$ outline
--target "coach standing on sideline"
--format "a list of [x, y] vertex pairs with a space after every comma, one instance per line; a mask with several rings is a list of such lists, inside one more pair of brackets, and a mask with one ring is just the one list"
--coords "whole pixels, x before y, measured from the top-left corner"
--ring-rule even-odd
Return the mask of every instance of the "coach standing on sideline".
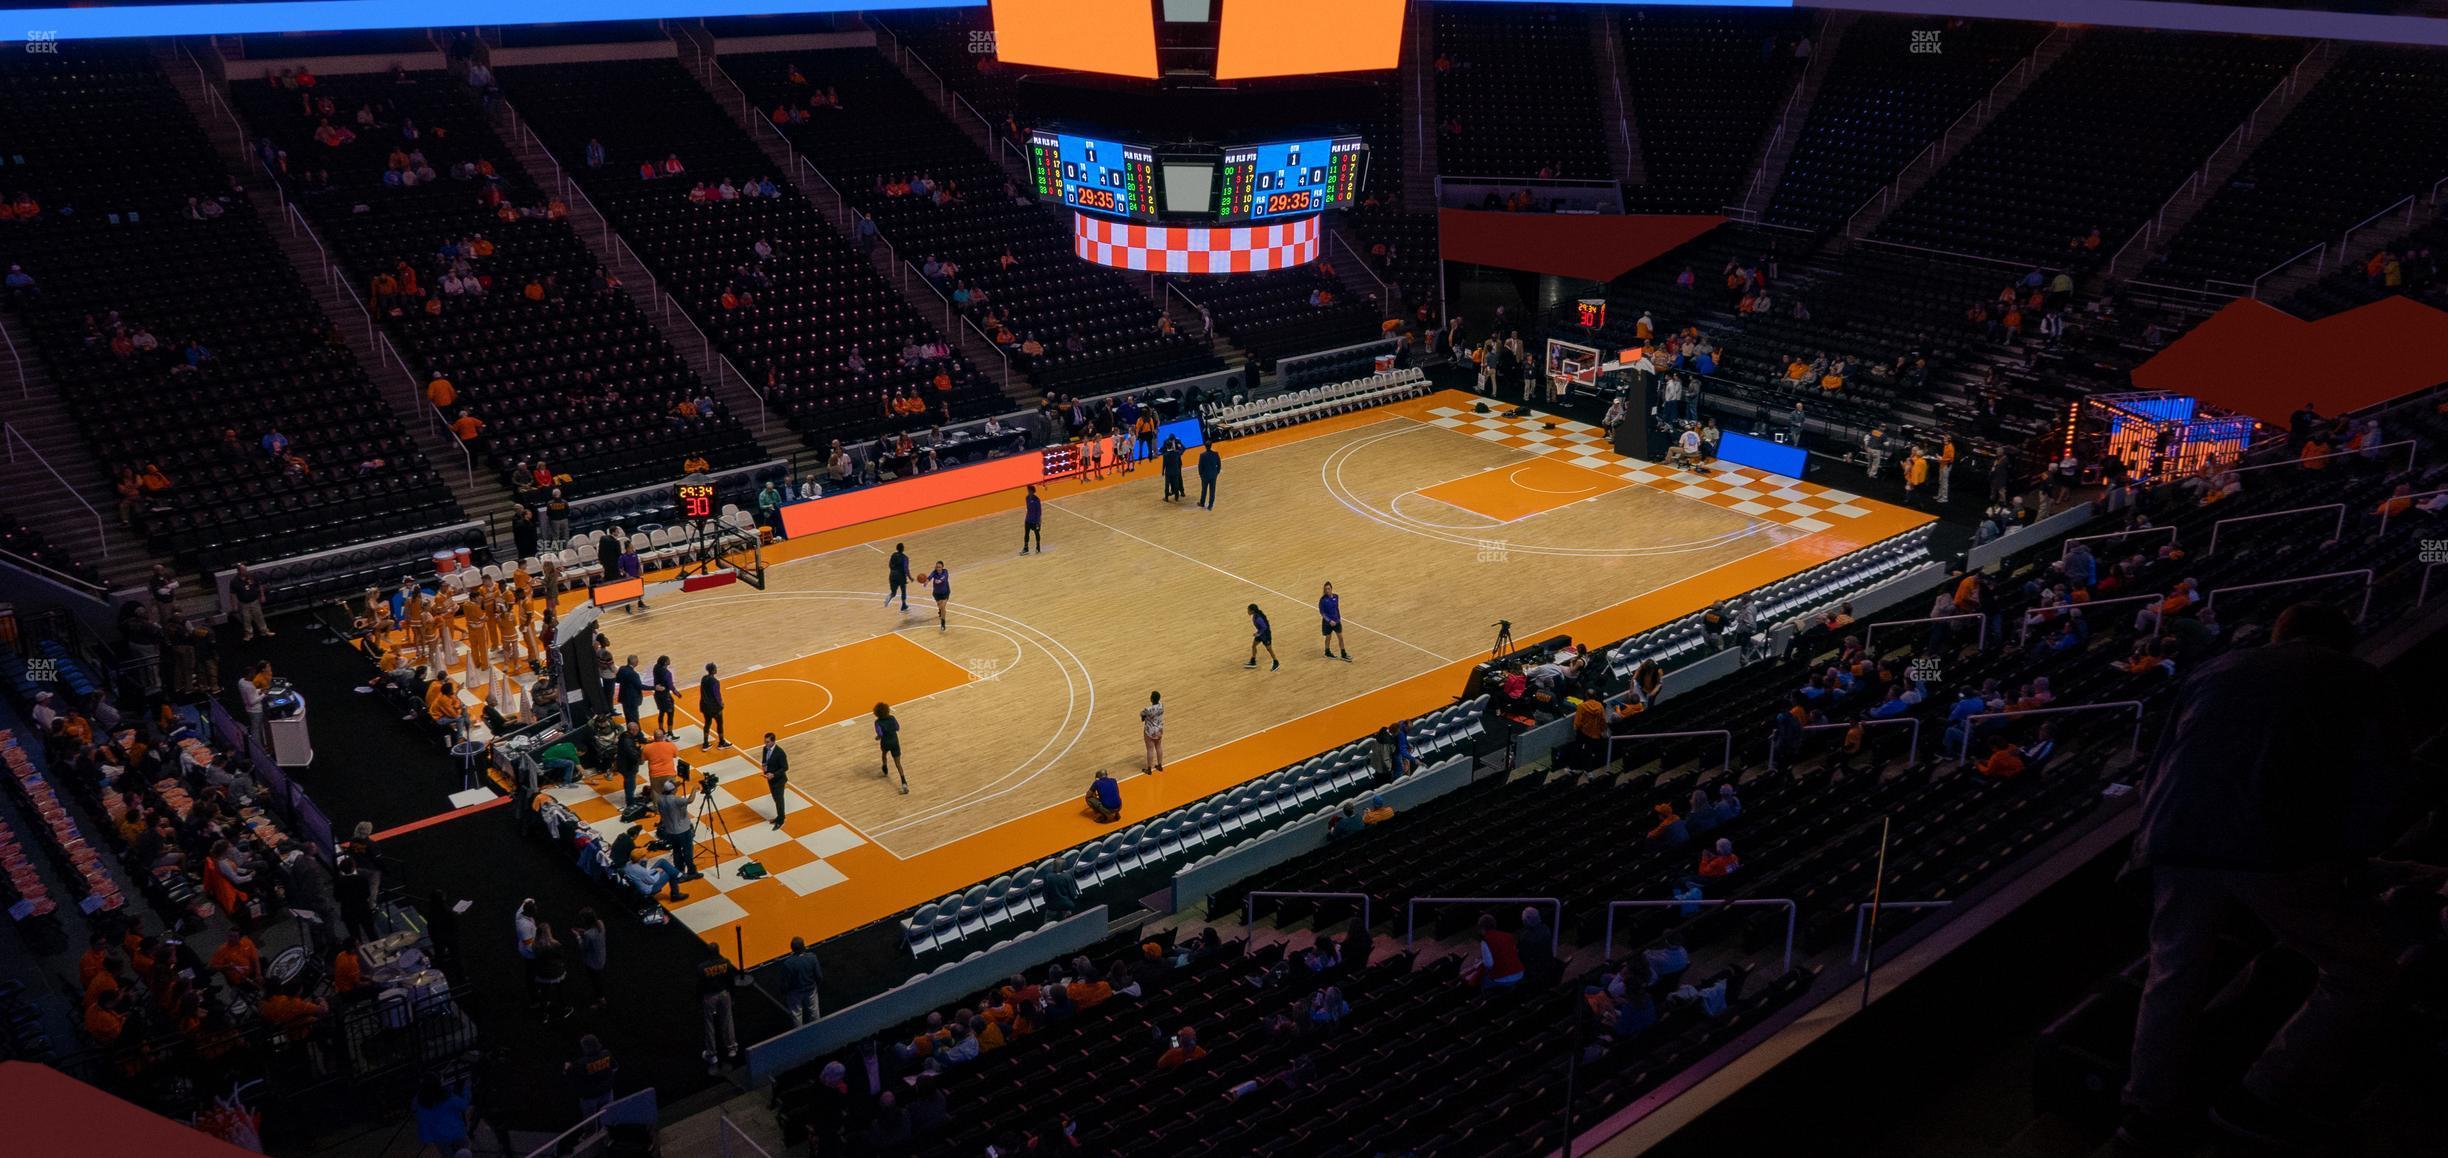
[[1214, 510], [1216, 484], [1221, 468], [1221, 457], [1211, 443], [1202, 448], [1197, 465], [1202, 487], [1199, 505], [1208, 510]]
[[769, 732], [764, 734], [760, 761], [763, 775], [767, 782], [774, 808], [772, 827], [778, 829], [783, 826], [786, 806], [786, 787], [788, 783], [788, 757], [777, 741], [775, 733]]
[[699, 710], [704, 719], [701, 735], [701, 750], [719, 746], [727, 746], [727, 734], [724, 730], [724, 707], [717, 665], [708, 662], [701, 677]]

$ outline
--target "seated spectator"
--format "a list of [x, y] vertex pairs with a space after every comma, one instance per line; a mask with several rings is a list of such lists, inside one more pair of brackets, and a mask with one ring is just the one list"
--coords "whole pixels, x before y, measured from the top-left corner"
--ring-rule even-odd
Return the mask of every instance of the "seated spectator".
[[1680, 846], [1689, 842], [1688, 827], [1683, 819], [1675, 814], [1672, 804], [1662, 802], [1652, 807], [1657, 820], [1652, 829], [1647, 832], [1646, 839], [1653, 842], [1661, 842], [1671, 846]]
[[1170, 1046], [1157, 1061], [1157, 1068], [1162, 1071], [1172, 1071], [1205, 1058], [1208, 1052], [1198, 1045], [1195, 1029], [1186, 1026], [1173, 1037]]
[[1465, 978], [1482, 990], [1517, 986], [1524, 979], [1525, 967], [1514, 936], [1499, 929], [1493, 914], [1482, 914], [1478, 921], [1479, 944], [1476, 959], [1465, 970]]
[[1731, 875], [1741, 867], [1741, 860], [1734, 852], [1731, 839], [1720, 838], [1711, 851], [1703, 853], [1698, 866], [1699, 875], [1705, 878], [1717, 879]]
[[2004, 737], [1998, 737], [1993, 740], [1991, 750], [1975, 763], [1975, 771], [1981, 776], [1995, 780], [2011, 780], [2022, 773], [2026, 766], [2021, 750], [2010, 740]]
[[210, 968], [221, 974], [228, 983], [237, 988], [250, 991], [260, 990], [262, 984], [261, 961], [257, 946], [242, 932], [233, 928], [228, 934], [223, 945], [214, 951], [208, 963]]

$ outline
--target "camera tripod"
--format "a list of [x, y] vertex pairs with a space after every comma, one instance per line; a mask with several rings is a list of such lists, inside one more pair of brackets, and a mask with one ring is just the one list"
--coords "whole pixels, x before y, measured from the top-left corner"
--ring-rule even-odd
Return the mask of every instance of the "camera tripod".
[[1510, 655], [1516, 650], [1512, 634], [1512, 625], [1509, 620], [1499, 620], [1495, 625], [1497, 632], [1491, 651], [1491, 658], [1502, 658]]
[[[701, 875], [720, 875], [722, 856], [719, 850], [722, 843], [731, 843], [733, 839], [731, 827], [723, 816], [718, 802], [713, 795], [715, 785], [700, 774], [702, 789], [697, 804], [697, 824], [708, 835], [701, 850], [708, 859], [699, 869]], [[736, 844], [732, 843], [733, 850], [737, 852]]]

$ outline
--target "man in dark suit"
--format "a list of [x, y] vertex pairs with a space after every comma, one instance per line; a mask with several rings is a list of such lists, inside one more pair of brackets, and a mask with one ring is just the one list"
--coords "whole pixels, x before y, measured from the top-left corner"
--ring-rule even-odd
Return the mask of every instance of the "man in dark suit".
[[727, 746], [727, 736], [724, 731], [722, 691], [716, 663], [707, 663], [698, 689], [700, 694], [699, 710], [705, 720], [701, 737], [701, 750], [719, 746]]
[[764, 733], [762, 752], [760, 757], [764, 775], [769, 787], [774, 808], [772, 827], [778, 829], [782, 827], [785, 815], [788, 762], [787, 754], [779, 745], [773, 732]]
[[1185, 448], [1178, 438], [1168, 436], [1161, 448], [1162, 470], [1164, 481], [1164, 499], [1169, 502], [1186, 496], [1183, 474], [1183, 457]]
[[630, 724], [637, 724], [640, 718], [644, 688], [643, 682], [637, 667], [640, 658], [633, 654], [627, 656], [622, 666], [616, 671], [614, 679], [615, 694], [625, 721]]
[[1213, 511], [1215, 502], [1216, 483], [1220, 474], [1222, 462], [1220, 455], [1211, 443], [1203, 448], [1197, 466], [1202, 488], [1199, 506]]

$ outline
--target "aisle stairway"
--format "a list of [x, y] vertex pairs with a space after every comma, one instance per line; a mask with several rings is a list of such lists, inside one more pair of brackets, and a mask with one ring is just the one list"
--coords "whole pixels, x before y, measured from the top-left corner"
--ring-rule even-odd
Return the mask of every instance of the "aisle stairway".
[[1830, 244], [1840, 247], [1871, 234], [1896, 209], [1903, 205], [2042, 75], [2087, 35], [2085, 28], [2060, 26], [2049, 33], [2024, 62], [2016, 66], [1944, 133], [1920, 160], [1911, 163], [1858, 210]]
[[9, 367], [23, 376], [0, 390], [0, 414], [23, 441], [3, 435], [7, 453], [0, 456], [0, 490], [8, 495], [8, 515], [43, 534], [51, 546], [98, 570], [112, 591], [141, 586], [153, 562], [141, 535], [118, 524], [109, 474], [96, 457], [15, 315], [0, 311], [0, 332], [16, 355]]
[[173, 49], [158, 54], [163, 68], [186, 105], [245, 186], [258, 218], [274, 225], [269, 232], [303, 280], [326, 319], [331, 320], [359, 363], [365, 367], [421, 452], [447, 482], [456, 501], [469, 518], [498, 529], [505, 542], [513, 496], [493, 472], [474, 469], [473, 459], [427, 402], [408, 365], [398, 358], [310, 227], [283, 202], [277, 188], [247, 148], [246, 139], [226, 101], [225, 88], [201, 71], [212, 64]]
[[[721, 68], [714, 51], [715, 39], [698, 26], [674, 25], [673, 33], [684, 68], [788, 179], [789, 183], [845, 238], [858, 238], [856, 211], [818, 177]], [[880, 273], [922, 317], [930, 318], [970, 364], [996, 376], [1006, 394], [1019, 407], [1031, 406], [1040, 394], [1023, 376], [1013, 373], [1003, 352], [966, 324], [945, 325], [943, 299], [910, 279], [889, 246], [872, 246], [867, 255]]]
[[574, 182], [563, 175], [560, 163], [520, 121], [511, 103], [498, 101], [494, 127], [511, 150], [513, 159], [540, 185], [557, 189], [568, 209], [567, 223], [596, 259], [615, 274], [659, 333], [713, 390], [718, 401], [753, 429], [763, 450], [774, 459], [787, 461], [802, 448], [801, 440], [778, 414], [769, 414], [762, 396], [723, 358], [693, 321], [672, 305], [657, 281]]

